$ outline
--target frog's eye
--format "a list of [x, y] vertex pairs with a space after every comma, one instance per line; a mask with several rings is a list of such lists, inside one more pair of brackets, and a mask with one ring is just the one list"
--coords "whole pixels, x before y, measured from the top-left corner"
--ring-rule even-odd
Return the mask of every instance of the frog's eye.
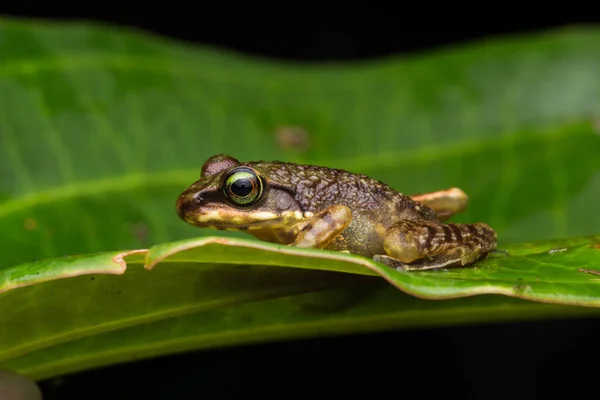
[[263, 190], [263, 184], [261, 179], [257, 175], [255, 171], [249, 168], [241, 167], [231, 171], [225, 181], [224, 192], [228, 199], [239, 205], [250, 205], [258, 200], [262, 194]]

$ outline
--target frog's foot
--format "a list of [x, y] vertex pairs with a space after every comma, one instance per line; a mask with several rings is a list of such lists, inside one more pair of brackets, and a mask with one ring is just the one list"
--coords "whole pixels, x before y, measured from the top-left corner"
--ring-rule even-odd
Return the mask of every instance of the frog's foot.
[[[384, 255], [374, 255], [373, 260], [400, 271], [413, 271], [436, 270], [460, 266], [464, 266], [460, 257], [460, 255], [451, 255], [450, 254], [445, 257], [435, 257], [431, 259], [427, 258], [415, 261], [412, 264], [404, 263], [394, 258]], [[485, 258], [488, 253], [483, 253], [473, 259], [466, 264]]]
[[379, 254], [372, 257], [374, 261], [384, 264], [390, 267], [401, 271], [408, 270], [410, 269], [410, 265], [390, 257], [386, 255], [379, 255]]
[[343, 232], [350, 223], [352, 219], [352, 214], [349, 207], [342, 205], [333, 205], [317, 213], [310, 218], [306, 224], [298, 234], [292, 245], [298, 247], [323, 248], [333, 241], [339, 235]]
[[393, 225], [388, 231], [384, 240], [384, 248], [386, 255], [375, 256], [374, 259], [391, 267], [403, 270], [423, 270], [465, 266], [485, 257], [496, 248], [496, 232], [487, 225], [482, 223], [472, 224], [442, 224], [425, 220], [404, 220]]

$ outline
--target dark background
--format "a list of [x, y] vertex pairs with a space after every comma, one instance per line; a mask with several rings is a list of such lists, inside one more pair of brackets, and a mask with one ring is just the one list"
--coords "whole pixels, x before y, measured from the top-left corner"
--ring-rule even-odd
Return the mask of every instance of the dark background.
[[[459, 396], [463, 398], [547, 398], [553, 395], [574, 398], [586, 395], [597, 396], [596, 367], [600, 354], [598, 319], [505, 324], [408, 331], [289, 342], [189, 353], [105, 368], [40, 383], [46, 399], [123, 399], [246, 398], [307, 398], [358, 395], [369, 398], [440, 397]], [[201, 9], [203, 2], [123, 2], [60, 5], [56, 2], [38, 2], [0, 3], [0, 14], [56, 19], [85, 19], [138, 27], [188, 42], [214, 45], [250, 54], [302, 62], [351, 59], [358, 60], [423, 51], [495, 35], [521, 33], [592, 21], [559, 14], [543, 16], [538, 8], [535, 18], [523, 16], [523, 10], [486, 4], [486, 9], [472, 8], [449, 15], [430, 1], [424, 10], [408, 10], [403, 3], [372, 10], [344, 5], [332, 9], [300, 7], [300, 3], [275, 4], [267, 9], [242, 9], [230, 2], [221, 10]], [[503, 8], [514, 16], [510, 19], [500, 15]], [[522, 21], [515, 20], [514, 15], [522, 16]], [[545, 4], [543, 12], [551, 13]]]

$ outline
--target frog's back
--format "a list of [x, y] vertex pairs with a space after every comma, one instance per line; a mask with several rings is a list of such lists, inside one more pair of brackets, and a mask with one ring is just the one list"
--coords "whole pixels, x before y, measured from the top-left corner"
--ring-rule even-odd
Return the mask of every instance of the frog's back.
[[295, 199], [300, 205], [304, 211], [315, 213], [335, 204], [347, 205], [355, 214], [367, 214], [376, 215], [389, 221], [390, 224], [400, 219], [411, 219], [416, 218], [435, 219], [435, 213], [430, 209], [417, 203], [409, 197], [396, 191], [389, 186], [381, 182], [362, 174], [356, 174], [343, 170], [311, 165], [304, 165], [285, 162], [261, 162], [246, 163], [260, 171], [273, 183], [283, 187], [294, 194]]

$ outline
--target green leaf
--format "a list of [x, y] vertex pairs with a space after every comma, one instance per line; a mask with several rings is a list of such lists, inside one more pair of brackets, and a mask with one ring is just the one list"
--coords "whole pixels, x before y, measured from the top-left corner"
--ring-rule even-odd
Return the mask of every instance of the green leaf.
[[[121, 264], [112, 259], [124, 249], [145, 249], [157, 244], [215, 234], [188, 226], [176, 217], [173, 206], [179, 193], [195, 180], [205, 159], [216, 153], [228, 153], [243, 160], [278, 159], [330, 166], [368, 174], [408, 194], [459, 186], [470, 196], [469, 209], [454, 220], [464, 222], [485, 221], [498, 231], [500, 247], [509, 249], [514, 257], [488, 259], [489, 270], [434, 272], [408, 275], [386, 271], [391, 282], [418, 295], [462, 295], [478, 287], [510, 289], [556, 301], [565, 289], [571, 303], [591, 302], [596, 296], [594, 276], [573, 269], [598, 269], [594, 248], [584, 241], [564, 252], [548, 253], [554, 245], [534, 255], [516, 244], [583, 237], [600, 233], [600, 214], [595, 212], [600, 196], [600, 136], [597, 122], [600, 103], [600, 30], [574, 29], [486, 42], [402, 58], [390, 58], [373, 62], [303, 66], [256, 59], [200, 47], [191, 47], [139, 33], [85, 24], [64, 25], [2, 19], [0, 25], [0, 274], [3, 291], [0, 295], [0, 364], [41, 378], [81, 368], [186, 349], [328, 333], [332, 334], [428, 325], [597, 313], [593, 308], [546, 305], [499, 296], [483, 296], [445, 301], [425, 301], [409, 296], [378, 277], [277, 267], [271, 257], [254, 266], [175, 262], [144, 272], [139, 255], [126, 256], [129, 270], [120, 276]], [[302, 312], [305, 299], [314, 299], [318, 311], [331, 302], [343, 305], [325, 312]], [[8, 290], [11, 286], [39, 282], [70, 273], [78, 276]], [[295, 127], [301, 127], [309, 137], [294, 146]], [[477, 285], [462, 276], [483, 273]], [[539, 272], [550, 278], [541, 283], [534, 281]]]
[[600, 274], [600, 235], [539, 243], [529, 243], [509, 246], [503, 255], [490, 257], [470, 268], [455, 268], [433, 271], [410, 272], [397, 270], [363, 257], [347, 254], [321, 250], [296, 248], [254, 241], [219, 238], [202, 238], [158, 245], [148, 250], [145, 266], [149, 269], [162, 262], [201, 262], [208, 263], [212, 260], [243, 265], [270, 265], [380, 276], [404, 292], [426, 299], [449, 299], [482, 294], [499, 294], [531, 300], [552, 303], [600, 307], [600, 278], [593, 277]]
[[[598, 315], [600, 310], [591, 308], [540, 307], [535, 303], [525, 304], [504, 298], [466, 299], [442, 302], [424, 302], [394, 289], [389, 283], [403, 291], [426, 299], [445, 299], [484, 294], [498, 294], [542, 302], [600, 307], [599, 279], [579, 270], [582, 265], [600, 265], [599, 237], [591, 237], [545, 243], [511, 246], [509, 252], [513, 255], [486, 260], [475, 267], [441, 272], [399, 272], [362, 257], [320, 250], [295, 248], [250, 240], [208, 237], [157, 245], [149, 249], [143, 262], [138, 252], [110, 253], [84, 257], [69, 257], [15, 267], [37, 277], [36, 269], [45, 272], [49, 263], [55, 266], [55, 280], [17, 290], [11, 290], [0, 303], [6, 327], [38, 320], [35, 315], [55, 314], [65, 296], [71, 299], [85, 298], [87, 304], [62, 309], [51, 325], [45, 324], [43, 337], [5, 332], [3, 342], [6, 346], [0, 358], [7, 358], [4, 366], [41, 378], [113, 362], [183, 350], [307, 336], [445, 324], [459, 324], [499, 320], [506, 318], [539, 318], [567, 313], [572, 316]], [[24, 298], [51, 299], [31, 308], [2, 310], [1, 305], [23, 304]], [[104, 265], [107, 273], [122, 272], [123, 257], [132, 268], [121, 277], [96, 275]], [[90, 286], [83, 277], [89, 273], [96, 281]], [[139, 267], [142, 262], [151, 273], [142, 274]], [[83, 320], [79, 315], [93, 313]], [[80, 278], [61, 279], [76, 275]]]

